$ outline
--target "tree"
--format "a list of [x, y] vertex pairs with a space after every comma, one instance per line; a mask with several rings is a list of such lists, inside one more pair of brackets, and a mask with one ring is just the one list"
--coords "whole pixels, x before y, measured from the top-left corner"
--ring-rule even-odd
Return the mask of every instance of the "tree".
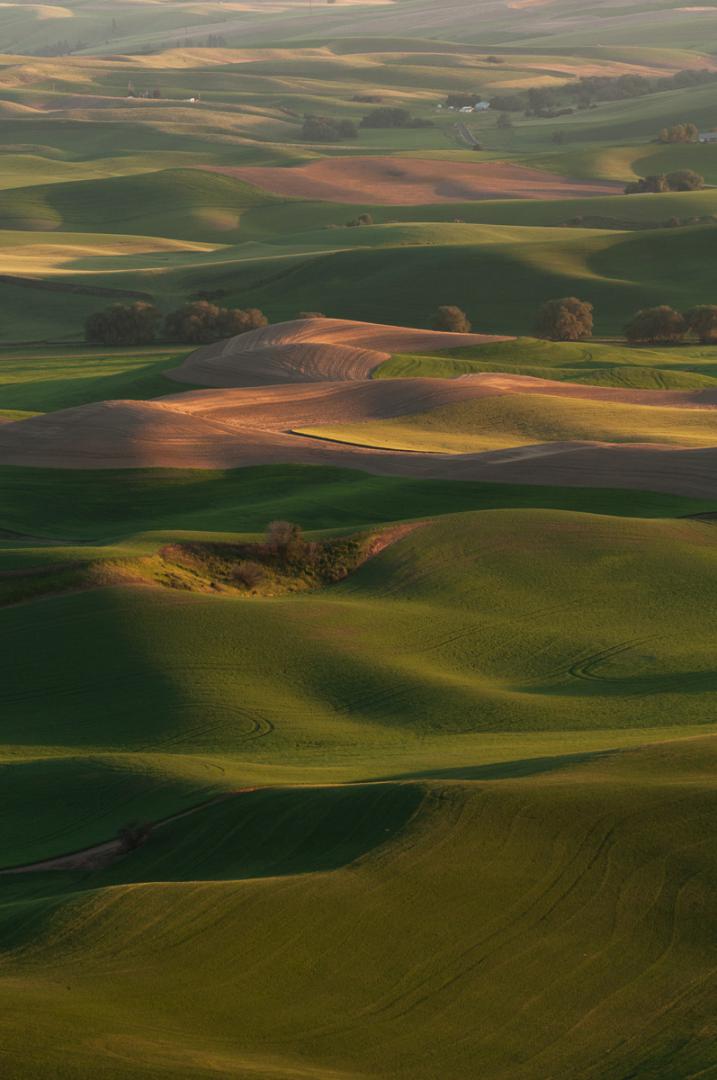
[[366, 128], [404, 128], [409, 126], [411, 121], [411, 116], [408, 110], [396, 107], [388, 106], [372, 110], [372, 112], [363, 117], [359, 126]]
[[704, 187], [704, 178], [693, 170], [687, 169], [672, 172], [668, 174], [654, 174], [627, 184], [625, 188], [625, 194], [648, 193], [655, 193], [698, 190]]
[[696, 335], [702, 344], [717, 344], [717, 305], [698, 305], [685, 313], [684, 318], [688, 329]]
[[233, 569], [232, 574], [233, 579], [248, 589], [256, 588], [265, 579], [266, 573], [264, 567], [256, 561], [243, 559], [239, 561]]
[[513, 128], [513, 124], [512, 119], [508, 112], [502, 112], [498, 117], [496, 123], [496, 128], [503, 130], [509, 130]]
[[354, 122], [350, 120], [339, 120], [322, 116], [312, 115], [307, 115], [304, 120], [302, 130], [303, 137], [313, 142], [333, 142], [358, 137], [358, 130]]
[[196, 301], [184, 305], [167, 315], [165, 321], [165, 335], [168, 340], [196, 344], [203, 344], [218, 340], [217, 323], [221, 309], [217, 306], [207, 301]]
[[656, 344], [677, 342], [683, 338], [687, 330], [687, 324], [684, 315], [667, 305], [663, 305], [639, 310], [625, 328], [626, 337], [630, 342]]
[[265, 315], [258, 309], [223, 308], [204, 300], [200, 300], [186, 304], [166, 316], [165, 323], [165, 337], [171, 341], [198, 344], [205, 344], [231, 337], [267, 325], [268, 321]]
[[361, 128], [425, 128], [433, 126], [433, 121], [419, 118], [413, 118], [408, 110], [396, 107], [388, 106], [372, 110], [372, 112], [363, 117], [360, 123]]
[[670, 191], [690, 191], [699, 190], [704, 187], [704, 177], [693, 170], [688, 169], [671, 172], [666, 177], [668, 185]]
[[355, 219], [349, 220], [346, 224], [347, 227], [356, 227], [374, 225], [374, 219], [370, 213], [362, 213]]
[[219, 338], [232, 337], [268, 325], [268, 320], [261, 310], [256, 308], [243, 309], [237, 308], [226, 309], [221, 307], [216, 322], [216, 329]]
[[628, 183], [624, 190], [626, 194], [657, 193], [669, 191], [669, 186], [667, 178], [664, 174], [653, 174], [643, 178], [638, 178], [638, 180]]
[[504, 94], [493, 97], [490, 101], [490, 106], [491, 110], [501, 112], [520, 112], [524, 110], [526, 103], [526, 99], [517, 94]]
[[658, 141], [663, 144], [674, 143], [685, 143], [696, 142], [699, 137], [699, 131], [696, 125], [690, 122], [684, 122], [663, 128], [660, 132], [658, 137]]
[[266, 544], [270, 552], [283, 561], [293, 561], [303, 553], [305, 545], [302, 535], [301, 527], [297, 524], [286, 521], [278, 520], [272, 522], [267, 526], [266, 537]]
[[327, 318], [323, 313], [314, 311], [302, 311], [298, 313], [297, 318], [302, 320], [317, 319]]
[[150, 344], [155, 341], [157, 326], [161, 316], [157, 308], [151, 304], [141, 300], [131, 304], [117, 304], [89, 316], [85, 323], [85, 340], [89, 342], [110, 345], [139, 345]]
[[472, 328], [470, 321], [464, 311], [460, 308], [454, 305], [443, 305], [438, 308], [433, 320], [433, 329], [440, 331], [445, 331], [453, 333], [470, 333]]
[[594, 308], [591, 303], [574, 297], [567, 297], [548, 301], [542, 307], [539, 314], [537, 328], [538, 337], [561, 341], [576, 341], [591, 337], [593, 330], [593, 316]]

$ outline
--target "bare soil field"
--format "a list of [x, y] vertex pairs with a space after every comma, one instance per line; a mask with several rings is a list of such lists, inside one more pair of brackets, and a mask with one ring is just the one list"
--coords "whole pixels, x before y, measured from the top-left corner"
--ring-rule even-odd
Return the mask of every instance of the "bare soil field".
[[167, 374], [176, 381], [215, 387], [261, 386], [279, 383], [356, 380], [369, 378], [372, 371], [396, 352], [423, 352], [511, 339], [479, 334], [457, 335], [449, 333], [335, 319], [322, 318], [290, 321], [270, 326], [198, 349], [187, 357], [180, 367]]
[[381, 475], [544, 485], [626, 488], [717, 499], [717, 447], [685, 449], [655, 445], [623, 445], [588, 442], [552, 442], [473, 454], [440, 454], [371, 449], [272, 430], [234, 424], [187, 413], [166, 401], [147, 403], [120, 401], [89, 405], [2, 426], [0, 430], [0, 464], [77, 469], [142, 468], [233, 468], [277, 463], [327, 465], [358, 469]]
[[552, 199], [615, 194], [622, 192], [623, 184], [601, 181], [581, 181], [507, 162], [462, 163], [383, 156], [329, 158], [294, 167], [262, 167], [202, 166], [212, 171], [232, 176], [272, 193], [306, 199], [352, 204], [415, 205], [496, 199]]
[[[682, 448], [655, 443], [626, 445], [591, 441], [555, 441], [473, 453], [441, 453], [380, 449], [299, 433], [300, 426], [396, 417], [482, 397], [527, 393], [654, 406], [711, 409], [717, 407], [715, 390], [677, 391], [630, 390], [560, 383], [524, 376], [484, 373], [451, 380], [429, 379], [370, 380], [367, 376], [384, 346], [455, 343], [455, 336], [378, 325], [319, 319], [275, 325], [193, 353], [182, 366], [183, 377], [195, 381], [208, 372], [210, 378], [235, 380], [235, 385], [179, 393], [151, 401], [104, 401], [8, 423], [0, 427], [0, 464], [83, 469], [152, 467], [221, 468], [283, 463], [335, 465], [386, 475], [558, 485], [632, 488], [700, 497], [717, 497], [717, 447]], [[248, 379], [257, 379], [267, 359], [271, 378], [284, 374], [284, 383], [243, 384], [245, 357], [249, 357]], [[326, 351], [308, 354], [315, 368], [307, 367], [301, 345]], [[212, 359], [225, 362], [218, 372], [210, 366]]]

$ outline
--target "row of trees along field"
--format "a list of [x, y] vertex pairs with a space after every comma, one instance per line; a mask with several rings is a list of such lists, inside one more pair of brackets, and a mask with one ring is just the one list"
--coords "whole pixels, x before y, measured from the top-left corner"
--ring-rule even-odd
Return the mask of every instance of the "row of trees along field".
[[[699, 305], [683, 313], [665, 305], [638, 310], [625, 328], [625, 336], [629, 342], [654, 344], [678, 342], [691, 333], [703, 344], [717, 344], [717, 305]], [[558, 341], [579, 341], [593, 336], [594, 307], [590, 302], [574, 297], [566, 297], [547, 301], [539, 310], [535, 333], [542, 338]], [[433, 321], [433, 329], [458, 333], [470, 333], [472, 325], [466, 313], [456, 305], [442, 305], [437, 311]]]
[[[128, 304], [117, 304], [91, 315], [85, 323], [85, 341], [107, 345], [146, 345], [161, 341], [176, 343], [205, 344], [217, 341], [268, 325], [268, 319], [259, 309], [222, 308], [205, 300], [187, 303], [164, 317], [154, 305], [141, 301]], [[692, 333], [702, 344], [717, 344], [717, 305], [698, 305], [682, 313], [666, 304], [639, 310], [625, 327], [626, 339], [635, 343], [675, 343]], [[542, 338], [559, 341], [579, 341], [593, 336], [594, 306], [590, 302], [574, 297], [565, 297], [547, 301], [539, 310], [535, 333]], [[472, 324], [466, 313], [457, 305], [441, 305], [433, 318], [433, 329], [459, 334], [471, 332]], [[320, 312], [300, 312], [298, 318], [324, 317]]]
[[224, 308], [202, 300], [185, 304], [163, 318], [160, 310], [150, 303], [142, 301], [126, 304], [117, 304], [89, 316], [85, 324], [85, 341], [108, 345], [146, 345], [160, 341], [197, 344], [205, 344], [231, 337], [269, 324], [266, 317], [259, 309]]

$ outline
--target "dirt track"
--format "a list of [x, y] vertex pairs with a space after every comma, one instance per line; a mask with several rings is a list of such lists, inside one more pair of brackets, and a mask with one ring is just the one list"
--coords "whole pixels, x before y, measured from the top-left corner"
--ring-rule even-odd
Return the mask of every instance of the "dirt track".
[[[524, 393], [683, 408], [717, 409], [717, 391], [671, 391], [625, 390], [554, 382], [523, 376], [486, 373], [454, 379], [372, 380], [364, 377], [374, 363], [359, 346], [411, 340], [428, 348], [437, 343], [430, 333], [328, 320], [274, 326], [195, 353], [173, 374], [195, 381], [225, 379], [229, 387], [176, 393], [153, 401], [107, 401], [9, 423], [0, 426], [0, 464], [79, 469], [151, 467], [222, 468], [282, 463], [343, 466], [386, 475], [556, 485], [635, 488], [717, 499], [717, 446], [683, 449], [662, 445], [556, 442], [469, 454], [438, 454], [368, 448], [293, 433], [302, 426], [396, 417], [480, 397]], [[318, 335], [323, 350], [312, 356], [312, 368], [297, 362], [298, 333], [305, 342]], [[235, 385], [255, 381], [261, 372], [257, 357], [267, 362], [267, 385]], [[281, 370], [296, 381], [275, 382]], [[353, 352], [349, 362], [343, 348]]]
[[310, 200], [352, 204], [417, 205], [499, 199], [551, 199], [618, 194], [624, 185], [606, 181], [582, 181], [512, 163], [495, 161], [474, 163], [397, 157], [376, 156], [328, 158], [295, 167], [259, 167], [201, 166], [212, 171], [235, 177], [272, 193]]

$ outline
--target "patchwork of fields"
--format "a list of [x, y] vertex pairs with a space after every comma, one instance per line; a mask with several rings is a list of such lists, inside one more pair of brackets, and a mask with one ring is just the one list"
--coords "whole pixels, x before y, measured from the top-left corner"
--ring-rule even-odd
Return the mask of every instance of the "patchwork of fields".
[[[659, 142], [672, 124], [717, 131], [717, 9], [656, 5], [424, 0], [223, 2], [66, 0], [61, 4], [0, 4], [0, 638], [0, 1072], [18, 1080], [717, 1080], [715, 953], [717, 686], [717, 335], [684, 333], [669, 341], [628, 341], [624, 326], [641, 307], [717, 305], [717, 141]], [[172, 333], [172, 311], [193, 302], [265, 313], [248, 333]], [[537, 337], [541, 305], [571, 295], [594, 305], [594, 334], [567, 341]], [[157, 310], [147, 339], [97, 341], [84, 324], [103, 308], [138, 303]], [[625, 195], [630, 181], [696, 171], [694, 189]], [[462, 308], [471, 332], [433, 326], [440, 305]], [[491, 102], [491, 108], [460, 114], [462, 99]]]

